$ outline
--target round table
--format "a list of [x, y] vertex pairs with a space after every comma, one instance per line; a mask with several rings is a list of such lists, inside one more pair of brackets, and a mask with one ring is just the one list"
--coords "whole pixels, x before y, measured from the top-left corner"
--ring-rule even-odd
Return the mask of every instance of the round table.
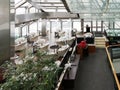
[[54, 52], [57, 53], [56, 49], [57, 51], [59, 49], [59, 45], [53, 45], [49, 47], [51, 48], [49, 49], [54, 49]]

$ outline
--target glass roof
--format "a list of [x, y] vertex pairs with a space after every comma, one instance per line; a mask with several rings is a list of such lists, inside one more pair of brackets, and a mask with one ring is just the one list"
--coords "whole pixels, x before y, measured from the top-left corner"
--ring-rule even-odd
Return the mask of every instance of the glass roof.
[[27, 7], [31, 7], [32, 6], [36, 8], [37, 9], [44, 10], [42, 11], [49, 12], [67, 12], [67, 11], [62, 1], [60, 0], [15, 0], [15, 8], [24, 7], [22, 8]]
[[15, 0], [15, 4], [19, 3], [21, 0]]
[[67, 4], [69, 8], [72, 13], [79, 13], [81, 18], [85, 18], [96, 19], [102, 19], [111, 20], [115, 20], [120, 19], [120, 0], [66, 0]]
[[52, 12], [50, 11], [55, 12], [56, 12], [60, 10], [64, 10], [65, 11], [66, 10], [67, 11], [64, 6], [64, 5], [61, 0], [31, 0], [35, 5], [39, 7], [46, 12]]
[[26, 2], [26, 3], [21, 6], [23, 7], [28, 7], [32, 6], [30, 3]]

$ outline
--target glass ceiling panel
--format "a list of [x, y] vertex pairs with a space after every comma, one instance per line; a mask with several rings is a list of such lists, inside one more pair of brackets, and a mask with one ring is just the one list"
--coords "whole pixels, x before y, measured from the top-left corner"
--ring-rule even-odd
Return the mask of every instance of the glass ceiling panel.
[[92, 18], [97, 19], [95, 18], [100, 19], [107, 19], [111, 20], [109, 19], [113, 20], [120, 19], [120, 0], [66, 0], [66, 2], [69, 8], [72, 13], [77, 13], [79, 14], [81, 18], [89, 18], [94, 19]]
[[71, 12], [76, 13], [100, 13], [104, 12], [104, 11], [107, 7], [108, 6], [108, 2], [105, 0], [66, 0], [67, 3], [71, 11]]
[[61, 2], [61, 0], [31, 0], [34, 2]]
[[46, 2], [61, 2], [61, 0], [43, 0]]
[[30, 3], [26, 2], [26, 3], [21, 6], [29, 7], [32, 6]]
[[38, 9], [41, 9], [46, 12], [51, 12], [49, 11], [54, 12], [60, 11], [57, 9], [64, 8], [65, 10], [64, 5], [61, 0], [31, 0], [35, 5], [36, 6], [40, 8]]
[[21, 0], [15, 0], [15, 4], [19, 3]]

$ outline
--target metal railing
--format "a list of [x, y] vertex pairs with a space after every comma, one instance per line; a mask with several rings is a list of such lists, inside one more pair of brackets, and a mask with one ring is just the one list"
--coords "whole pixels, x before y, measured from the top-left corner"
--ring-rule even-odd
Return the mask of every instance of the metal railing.
[[[118, 88], [118, 90], [120, 90], [120, 83], [117, 76], [116, 71], [113, 65], [112, 61], [108, 48], [112, 46], [107, 46], [106, 49], [106, 51], [108, 58], [112, 71], [116, 84]], [[116, 46], [118, 45], [113, 45]], [[120, 45], [119, 44], [119, 46], [120, 46]]]

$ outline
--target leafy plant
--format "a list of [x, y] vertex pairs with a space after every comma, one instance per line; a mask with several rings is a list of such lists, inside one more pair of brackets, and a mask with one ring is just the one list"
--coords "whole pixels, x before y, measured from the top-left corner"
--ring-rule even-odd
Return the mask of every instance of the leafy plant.
[[46, 55], [45, 53], [38, 52], [35, 57], [37, 57], [37, 60], [32, 60], [34, 59], [30, 57], [23, 59], [23, 64], [17, 65], [13, 64], [15, 63], [9, 62], [7, 62], [1, 66], [6, 68], [6, 70], [4, 76], [6, 80], [6, 82], [2, 84], [0, 84], [0, 90], [52, 90], [55, 86], [56, 81], [57, 83], [57, 75], [58, 77], [57, 72], [58, 72], [60, 68], [56, 66], [56, 64], [54, 62], [54, 57], [44, 58]]

